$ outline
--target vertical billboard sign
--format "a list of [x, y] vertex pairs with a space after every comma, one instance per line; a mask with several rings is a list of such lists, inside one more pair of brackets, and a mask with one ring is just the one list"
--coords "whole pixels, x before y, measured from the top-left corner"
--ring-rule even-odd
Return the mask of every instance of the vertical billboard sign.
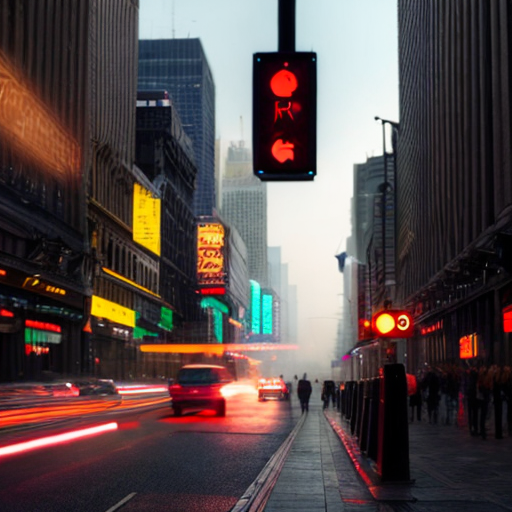
[[135, 183], [133, 197], [133, 240], [157, 255], [160, 256], [161, 252], [161, 240], [160, 236], [161, 222], [161, 199], [153, 197], [152, 193], [137, 183]]
[[262, 334], [273, 334], [273, 296], [269, 294], [262, 294]]
[[199, 286], [225, 285], [224, 256], [225, 233], [224, 228], [220, 223], [203, 223], [198, 225], [198, 242], [197, 249], [198, 253], [197, 262], [197, 278]]

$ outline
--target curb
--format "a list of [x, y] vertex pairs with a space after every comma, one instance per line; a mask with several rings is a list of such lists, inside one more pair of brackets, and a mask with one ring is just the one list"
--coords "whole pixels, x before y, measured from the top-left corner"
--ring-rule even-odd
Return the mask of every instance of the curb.
[[244, 493], [240, 499], [229, 512], [262, 512], [264, 509], [279, 476], [288, 454], [291, 447], [306, 418], [306, 414], [303, 414], [294, 428], [280, 447], [270, 459], [254, 481]]

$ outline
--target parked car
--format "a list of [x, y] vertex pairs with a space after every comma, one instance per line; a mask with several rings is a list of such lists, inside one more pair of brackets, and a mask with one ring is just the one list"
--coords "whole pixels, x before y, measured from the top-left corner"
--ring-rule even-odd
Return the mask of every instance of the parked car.
[[118, 391], [114, 382], [112, 379], [93, 379], [85, 381], [78, 381], [73, 384], [79, 389], [79, 396], [103, 395], [117, 395]]
[[290, 393], [288, 387], [282, 378], [261, 378], [258, 382], [258, 400], [263, 401], [269, 398], [273, 399], [284, 400], [289, 400]]
[[205, 410], [212, 409], [216, 412], [217, 416], [225, 416], [226, 412], [226, 400], [222, 393], [223, 387], [233, 381], [233, 378], [227, 369], [223, 366], [200, 364], [184, 365], [179, 371], [177, 377], [174, 382], [169, 385], [169, 391], [175, 416], [181, 416], [184, 409], [188, 409]]

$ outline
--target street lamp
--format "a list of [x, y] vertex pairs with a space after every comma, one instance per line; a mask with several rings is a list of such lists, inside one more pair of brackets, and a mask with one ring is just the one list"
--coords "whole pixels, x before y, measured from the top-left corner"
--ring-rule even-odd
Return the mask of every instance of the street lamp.
[[[396, 150], [394, 142], [396, 134], [399, 129], [399, 123], [376, 116], [375, 115], [374, 119], [381, 122], [382, 128], [383, 150], [384, 176], [384, 182], [381, 186], [382, 200], [382, 258], [383, 272], [382, 277], [384, 296], [388, 295], [387, 283], [386, 260], [386, 216], [387, 190], [390, 185], [388, 181], [388, 156], [392, 154], [394, 158], [393, 161], [393, 181], [394, 215], [394, 227], [395, 231], [394, 236], [396, 239], [396, 188]], [[386, 147], [386, 124], [390, 124], [392, 131], [392, 153], [388, 153]], [[396, 270], [396, 257], [395, 259], [395, 272]], [[396, 246], [393, 254], [396, 254]], [[384, 298], [389, 300], [389, 296]]]

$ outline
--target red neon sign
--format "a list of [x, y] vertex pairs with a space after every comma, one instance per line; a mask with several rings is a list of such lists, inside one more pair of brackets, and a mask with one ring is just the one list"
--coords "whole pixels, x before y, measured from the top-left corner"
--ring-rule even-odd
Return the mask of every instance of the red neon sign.
[[0, 309], [0, 317], [5, 317], [12, 318], [14, 317], [14, 313], [8, 310], [4, 309]]
[[201, 288], [200, 291], [201, 295], [225, 295], [226, 292], [224, 287], [213, 287], [211, 288]]
[[34, 320], [30, 320], [28, 318], [25, 322], [25, 326], [29, 328], [31, 328], [48, 331], [52, 332], [61, 333], [61, 326], [56, 324], [54, 324], [47, 322], [43, 322]]

